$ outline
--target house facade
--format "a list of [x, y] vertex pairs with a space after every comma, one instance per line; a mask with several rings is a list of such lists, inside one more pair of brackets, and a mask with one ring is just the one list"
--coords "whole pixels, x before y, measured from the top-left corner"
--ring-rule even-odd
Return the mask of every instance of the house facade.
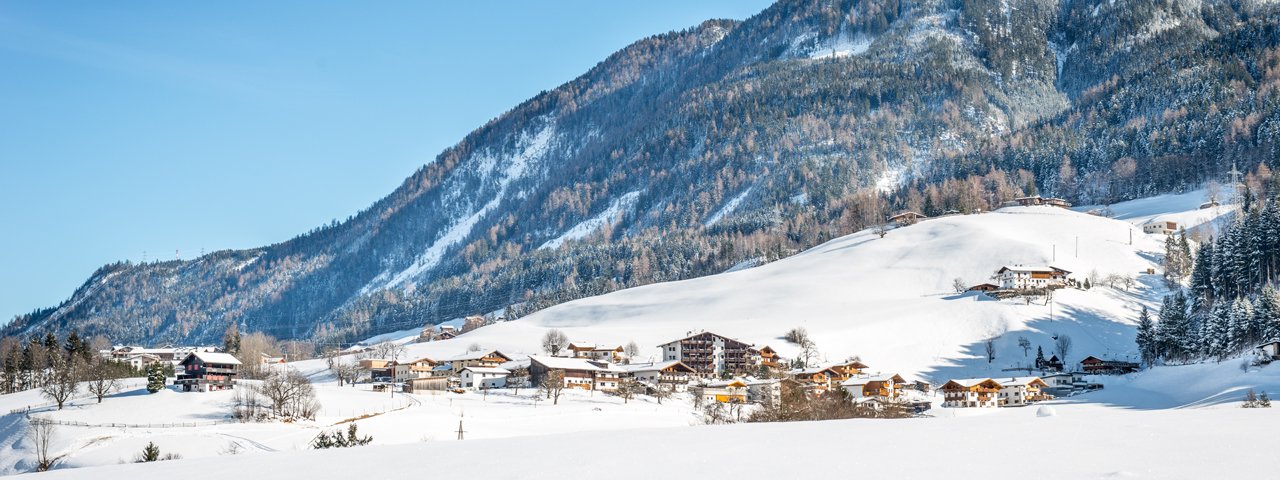
[[1122, 374], [1131, 373], [1139, 370], [1140, 365], [1135, 362], [1102, 359], [1094, 356], [1088, 356], [1080, 362], [1081, 370], [1087, 374]]
[[506, 362], [514, 360], [498, 350], [484, 352], [474, 352], [443, 360], [442, 361], [449, 363], [455, 375], [459, 373], [463, 368], [470, 367], [497, 367]]
[[943, 407], [956, 408], [993, 408], [999, 405], [998, 397], [1001, 387], [999, 383], [989, 378], [974, 378], [972, 379], [964, 379], [950, 380], [941, 387], [944, 398]]
[[477, 390], [499, 388], [504, 388], [506, 385], [506, 379], [510, 375], [510, 371], [499, 367], [465, 367], [458, 374], [459, 381], [462, 388]]
[[703, 386], [702, 393], [704, 401], [708, 402], [731, 403], [746, 403], [748, 388], [745, 381], [737, 379], [710, 382]]
[[746, 402], [768, 406], [779, 405], [781, 402], [782, 388], [781, 390], [782, 379], [755, 379], [753, 380], [744, 380], [747, 390]]
[[402, 382], [417, 378], [431, 377], [436, 375], [435, 368], [441, 363], [427, 357], [423, 357], [418, 359], [406, 361], [397, 361], [390, 364], [392, 378], [396, 382]]
[[675, 392], [682, 392], [687, 391], [688, 384], [696, 376], [696, 372], [691, 368], [678, 361], [667, 361], [665, 362], [623, 365], [619, 367], [629, 376], [639, 383], [656, 388], [667, 388]]
[[1001, 290], [1019, 290], [1054, 289], [1066, 286], [1067, 278], [1071, 272], [1051, 266], [1034, 266], [1013, 265], [1000, 268], [993, 277], [998, 283]]
[[545, 377], [553, 371], [563, 371], [564, 388], [588, 390], [615, 391], [617, 387], [624, 370], [616, 366], [603, 362], [596, 362], [584, 359], [575, 358], [540, 356], [530, 356], [529, 372], [531, 384], [535, 386], [540, 385]]
[[232, 355], [225, 353], [203, 352], [193, 352], [180, 362], [183, 372], [177, 375], [175, 384], [182, 386], [183, 391], [189, 392], [194, 391], [202, 392], [234, 389], [234, 380], [241, 362]]
[[1178, 223], [1171, 221], [1152, 221], [1143, 225], [1143, 232], [1149, 234], [1162, 234], [1166, 235], [1174, 233], [1178, 231]]
[[702, 332], [658, 346], [663, 351], [663, 361], [679, 361], [692, 368], [699, 377], [720, 377], [723, 373], [740, 374], [750, 373], [757, 363], [756, 357], [751, 350], [752, 345], [730, 338], [708, 332]]
[[1017, 377], [1003, 378], [998, 380], [1001, 386], [999, 394], [999, 406], [1024, 406], [1036, 402], [1052, 399], [1052, 397], [1043, 391], [1049, 385], [1040, 378], [1032, 376], [1033, 377]]
[[449, 377], [445, 376], [433, 376], [429, 377], [413, 378], [403, 382], [402, 390], [406, 393], [416, 393], [448, 390], [449, 386]]
[[908, 384], [904, 378], [896, 374], [882, 374], [878, 375], [855, 376], [840, 383], [853, 400], [866, 399], [890, 400], [900, 398], [902, 389]]
[[590, 360], [609, 362], [614, 363], [619, 362], [622, 358], [624, 350], [622, 346], [613, 346], [613, 347], [588, 343], [570, 343], [567, 350], [573, 358], [582, 358]]

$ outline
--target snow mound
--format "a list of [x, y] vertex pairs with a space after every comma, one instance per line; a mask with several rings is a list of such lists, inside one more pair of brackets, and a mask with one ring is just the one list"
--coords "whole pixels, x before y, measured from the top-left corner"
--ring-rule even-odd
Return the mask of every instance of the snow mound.
[[1052, 417], [1057, 415], [1056, 410], [1051, 406], [1045, 405], [1038, 408], [1036, 414], [1037, 417]]

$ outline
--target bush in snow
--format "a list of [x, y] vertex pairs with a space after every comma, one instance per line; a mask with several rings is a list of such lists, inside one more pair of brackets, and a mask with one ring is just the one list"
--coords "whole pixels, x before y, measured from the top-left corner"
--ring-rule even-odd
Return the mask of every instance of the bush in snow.
[[1269, 397], [1265, 391], [1260, 394], [1256, 393], [1252, 388], [1246, 393], [1242, 408], [1271, 408]]
[[367, 445], [372, 442], [372, 437], [368, 436], [360, 437], [357, 433], [358, 426], [354, 422], [348, 426], [345, 436], [339, 429], [332, 432], [322, 432], [314, 439], [311, 446], [315, 449], [342, 448]]

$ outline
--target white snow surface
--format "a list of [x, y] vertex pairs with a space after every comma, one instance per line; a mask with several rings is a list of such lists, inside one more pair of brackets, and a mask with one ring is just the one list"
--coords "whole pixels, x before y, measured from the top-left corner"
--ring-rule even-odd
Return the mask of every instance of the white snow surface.
[[[316, 382], [322, 411], [314, 422], [122, 427], [118, 424], [225, 422], [234, 392], [146, 394], [138, 381], [100, 404], [81, 398], [62, 411], [37, 406], [34, 415], [93, 426], [59, 426], [53, 445], [58, 467], [38, 478], [244, 478], [303, 479], [417, 475], [429, 468], [431, 478], [563, 478], [568, 457], [580, 471], [607, 471], [613, 478], [650, 478], [659, 471], [705, 472], [717, 477], [794, 475], [794, 463], [771, 459], [847, 457], [850, 438], [876, 438], [857, 444], [858, 456], [901, 467], [894, 476], [909, 478], [955, 477], [957, 465], [999, 465], [982, 471], [983, 478], [1141, 478], [1252, 478], [1280, 467], [1268, 441], [1280, 427], [1272, 410], [1238, 408], [1247, 389], [1280, 393], [1280, 365], [1244, 368], [1239, 360], [1157, 368], [1123, 376], [1094, 376], [1106, 389], [1047, 402], [1054, 415], [1039, 416], [1040, 407], [996, 409], [947, 409], [935, 395], [930, 418], [704, 426], [686, 394], [659, 403], [643, 395], [628, 401], [597, 392], [568, 391], [555, 406], [530, 390], [407, 395], [372, 392], [367, 385], [337, 387], [321, 359], [290, 363]], [[1051, 334], [1068, 334], [1075, 340], [1068, 364], [1087, 356], [1133, 358], [1133, 321], [1141, 305], [1153, 306], [1165, 291], [1159, 276], [1140, 273], [1155, 265], [1163, 236], [1141, 234], [1141, 218], [1187, 214], [1192, 197], [1170, 196], [1111, 205], [1119, 220], [1049, 207], [1016, 207], [983, 214], [940, 217], [890, 231], [883, 239], [867, 231], [836, 239], [799, 255], [754, 268], [697, 279], [640, 287], [559, 305], [517, 320], [484, 327], [450, 340], [408, 345], [402, 359], [462, 355], [472, 343], [519, 358], [540, 353], [539, 339], [548, 328], [563, 329], [570, 338], [620, 344], [632, 340], [649, 349], [636, 361], [659, 360], [655, 346], [703, 328], [794, 355], [795, 349], [778, 338], [791, 327], [804, 326], [828, 361], [857, 355], [874, 370], [939, 383], [951, 378], [1026, 376], [1000, 369], [1029, 362], [1039, 345], [1052, 354]], [[1139, 281], [1130, 289], [1059, 290], [1051, 307], [952, 292], [952, 279], [983, 283], [1001, 264], [1056, 265], [1082, 279], [1088, 272], [1133, 274]], [[0, 415], [0, 475], [31, 471], [32, 449], [22, 414]], [[374, 446], [322, 452], [305, 451], [318, 432], [347, 427], [343, 420], [357, 419], [361, 433], [374, 436]], [[148, 464], [126, 464], [148, 441], [185, 459]], [[805, 476], [846, 476], [859, 462], [806, 462]], [[36, 390], [0, 396], [0, 412], [44, 402]], [[648, 450], [681, 452], [647, 456], [638, 468], [619, 468], [619, 453]], [[997, 359], [989, 364], [981, 350], [987, 338], [996, 341]], [[762, 438], [786, 439], [770, 443], [768, 460], [755, 458]], [[1015, 340], [1025, 335], [1034, 347], [1025, 354]], [[415, 329], [376, 338], [416, 337]], [[467, 440], [456, 441], [460, 420]], [[500, 469], [492, 462], [495, 454], [504, 459]]]
[[641, 192], [636, 190], [625, 194], [613, 200], [608, 208], [591, 218], [583, 221], [570, 228], [558, 237], [542, 244], [538, 249], [554, 249], [568, 241], [579, 240], [597, 231], [604, 226], [615, 223], [621, 213], [632, 210]]
[[741, 192], [733, 197], [728, 201], [710, 217], [704, 222], [704, 226], [710, 227], [721, 220], [726, 216], [732, 214], [751, 192], [754, 187], [754, 185], [745, 189]]

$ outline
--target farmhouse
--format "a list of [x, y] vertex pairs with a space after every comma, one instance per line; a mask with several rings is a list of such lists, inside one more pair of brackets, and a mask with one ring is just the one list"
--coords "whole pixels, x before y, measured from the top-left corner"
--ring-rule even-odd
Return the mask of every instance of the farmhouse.
[[1003, 202], [1000, 207], [1021, 206], [1051, 206], [1063, 208], [1068, 208], [1072, 205], [1065, 200], [1060, 198], [1044, 197], [1036, 195], [1017, 198], [1009, 201]]
[[992, 278], [999, 282], [1000, 289], [1011, 290], [1054, 289], [1064, 287], [1068, 276], [1071, 272], [1051, 266], [1035, 266], [1013, 265], [1001, 267]]
[[136, 353], [129, 355], [122, 360], [116, 360], [128, 364], [133, 369], [139, 371], [143, 370], [152, 365], [163, 364], [169, 363], [164, 361], [161, 358], [155, 355], [147, 353]]
[[588, 343], [570, 343], [567, 349], [571, 356], [575, 358], [581, 358], [598, 361], [612, 362], [616, 362], [620, 361], [623, 354], [623, 347], [619, 346], [612, 347]]
[[689, 382], [695, 374], [694, 370], [681, 362], [677, 361], [666, 361], [668, 362], [621, 365], [622, 370], [636, 381], [649, 387], [658, 388], [668, 388], [672, 391], [679, 392], [686, 391]]
[[576, 358], [541, 356], [530, 356], [529, 375], [533, 385], [540, 385], [544, 378], [552, 371], [563, 371], [564, 387], [588, 390], [613, 391], [617, 389], [621, 376], [627, 372], [621, 367], [604, 362], [599, 362]]
[[1101, 359], [1093, 356], [1089, 356], [1080, 362], [1082, 370], [1087, 374], [1123, 374], [1135, 372], [1140, 368], [1139, 364], [1134, 362]]
[[232, 355], [225, 353], [203, 352], [192, 352], [180, 364], [183, 368], [183, 373], [177, 375], [175, 385], [181, 385], [184, 391], [206, 391], [225, 390], [234, 388], [234, 379], [241, 362]]
[[896, 374], [880, 374], [882, 375], [858, 376], [846, 380], [841, 383], [845, 390], [854, 400], [870, 398], [882, 400], [897, 399], [906, 383], [904, 378]]
[[771, 369], [780, 369], [783, 365], [783, 360], [775, 350], [766, 345], [758, 348], [752, 347], [749, 348], [751, 355], [757, 359], [758, 365]]
[[677, 340], [659, 345], [663, 353], [663, 361], [680, 361], [694, 370], [699, 377], [719, 377], [725, 372], [739, 374], [749, 372], [756, 362], [755, 357], [749, 348], [753, 345], [709, 332], [702, 332]]
[[1049, 387], [1047, 383], [1038, 377], [1013, 377], [999, 380], [1001, 387], [999, 394], [999, 406], [1024, 406], [1035, 402], [1052, 399], [1052, 397], [1044, 393], [1042, 389]]
[[980, 407], [998, 407], [998, 395], [1002, 386], [997, 382], [989, 378], [964, 379], [950, 380], [940, 388], [944, 395], [943, 407], [959, 408]]
[[421, 378], [430, 377], [435, 375], [434, 368], [440, 363], [428, 357], [424, 357], [414, 360], [401, 362], [397, 361], [390, 364], [392, 379], [397, 382], [403, 382], [415, 378]]
[[745, 381], [738, 379], [725, 380], [712, 382], [705, 385], [702, 392], [703, 399], [708, 402], [733, 403], [746, 403], [748, 387]]
[[891, 216], [888, 220], [893, 223], [903, 226], [915, 224], [920, 220], [928, 218], [927, 216], [913, 211], [908, 211]]
[[747, 390], [747, 402], [769, 406], [778, 405], [781, 403], [781, 379], [748, 379], [744, 380]]
[[452, 369], [455, 374], [459, 373], [463, 368], [470, 367], [497, 367], [504, 363], [513, 359], [496, 350], [485, 352], [472, 352], [455, 357], [449, 358], [441, 361], [450, 363]]
[[991, 283], [983, 283], [974, 285], [966, 289], [966, 291], [990, 292], [991, 291], [999, 290], [1001, 288], [999, 286]]
[[1162, 234], [1166, 235], [1174, 233], [1178, 230], [1178, 223], [1171, 221], [1152, 221], [1143, 225], [1143, 232], [1149, 234]]
[[430, 376], [432, 377], [411, 378], [404, 382], [402, 388], [405, 393], [415, 393], [433, 391], [443, 391], [449, 389], [449, 377], [445, 376]]
[[823, 366], [810, 368], [792, 370], [787, 374], [793, 379], [805, 386], [807, 391], [821, 393], [831, 389], [834, 385], [838, 384], [849, 377], [842, 368], [835, 366]]
[[497, 388], [502, 388], [506, 386], [506, 379], [510, 375], [510, 371], [499, 367], [464, 367], [458, 374], [461, 388], [479, 390]]

